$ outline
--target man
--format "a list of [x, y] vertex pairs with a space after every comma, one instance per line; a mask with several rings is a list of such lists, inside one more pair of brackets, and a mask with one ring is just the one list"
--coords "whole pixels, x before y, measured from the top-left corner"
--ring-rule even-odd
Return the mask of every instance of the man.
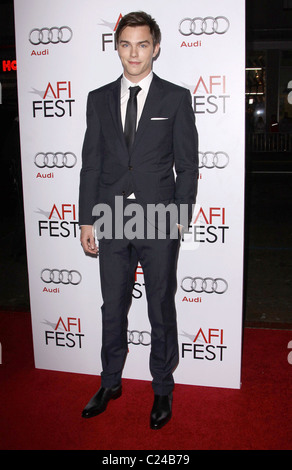
[[[148, 237], [129, 239], [125, 236], [99, 240], [97, 248], [93, 231], [94, 217], [92, 213], [94, 206], [105, 203], [114, 211], [116, 197], [123, 198], [125, 208], [134, 199], [145, 211], [150, 204], [175, 204], [176, 208], [186, 204], [189, 221], [197, 193], [198, 141], [190, 95], [188, 90], [160, 79], [152, 71], [152, 62], [159, 54], [161, 37], [159, 28], [154, 19], [144, 12], [132, 12], [122, 18], [116, 32], [117, 49], [123, 68], [123, 75], [118, 80], [89, 93], [87, 107], [87, 127], [83, 148], [83, 162], [80, 180], [79, 221], [81, 228], [81, 243], [85, 252], [92, 255], [99, 254], [101, 287], [103, 296], [102, 317], [102, 360], [101, 387], [83, 410], [82, 416], [88, 418], [104, 412], [109, 401], [121, 395], [121, 376], [128, 349], [127, 340], [127, 314], [130, 306], [135, 270], [139, 260], [143, 269], [151, 330], [150, 370], [153, 378], [154, 401], [150, 417], [150, 428], [159, 429], [168, 422], [172, 414], [173, 371], [178, 361], [178, 347], [175, 302], [177, 257], [180, 243], [179, 237], [166, 236], [161, 239], [156, 228], [156, 238]], [[135, 128], [132, 136], [128, 116], [134, 111]]]

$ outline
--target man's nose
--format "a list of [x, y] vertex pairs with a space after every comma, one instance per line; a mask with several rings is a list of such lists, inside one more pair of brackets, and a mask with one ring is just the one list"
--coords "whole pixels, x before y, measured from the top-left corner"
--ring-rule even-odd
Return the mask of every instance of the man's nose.
[[132, 46], [131, 51], [131, 56], [133, 57], [137, 56], [137, 46]]

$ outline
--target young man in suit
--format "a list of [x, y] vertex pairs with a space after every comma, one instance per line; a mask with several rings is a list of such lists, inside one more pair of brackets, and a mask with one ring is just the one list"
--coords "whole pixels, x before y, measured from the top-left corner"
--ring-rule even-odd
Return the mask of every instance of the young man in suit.
[[[99, 204], [106, 204], [115, 212], [115, 201], [118, 196], [122, 199], [124, 208], [134, 201], [146, 212], [149, 205], [175, 206], [179, 218], [181, 207], [187, 208], [186, 224], [190, 219], [197, 192], [198, 158], [198, 140], [190, 94], [188, 90], [161, 79], [152, 72], [152, 62], [159, 55], [161, 35], [159, 27], [151, 16], [143, 12], [132, 12], [122, 18], [116, 32], [117, 49], [124, 73], [118, 80], [89, 93], [87, 107], [87, 128], [83, 146], [79, 204], [79, 223], [81, 227], [81, 244], [86, 254], [99, 254], [101, 287], [103, 296], [102, 317], [102, 360], [101, 387], [85, 407], [81, 415], [86, 418], [95, 416], [106, 410], [109, 400], [118, 398], [121, 394], [121, 376], [128, 349], [127, 340], [127, 315], [130, 304], [136, 266], [139, 260], [143, 269], [151, 330], [150, 370], [153, 378], [154, 401], [150, 416], [150, 428], [159, 429], [168, 422], [172, 414], [173, 371], [178, 362], [178, 346], [175, 301], [177, 260], [180, 242], [179, 231], [182, 227], [177, 219], [177, 237], [170, 236], [170, 227], [165, 230], [166, 235], [161, 237], [161, 227], [154, 226], [155, 236], [147, 236], [146, 228], [143, 237], [129, 238], [125, 235], [99, 239], [98, 247], [93, 233], [94, 216], [91, 211]], [[117, 220], [115, 213], [112, 220]]]

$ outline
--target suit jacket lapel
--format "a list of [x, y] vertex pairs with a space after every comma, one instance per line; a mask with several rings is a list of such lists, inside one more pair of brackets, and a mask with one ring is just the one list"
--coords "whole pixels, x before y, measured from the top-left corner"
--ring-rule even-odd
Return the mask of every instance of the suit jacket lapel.
[[113, 87], [112, 88], [109, 92], [109, 106], [112, 116], [113, 121], [118, 135], [120, 139], [126, 147], [123, 131], [121, 117], [120, 101], [121, 85], [121, 76], [117, 81], [113, 83]]

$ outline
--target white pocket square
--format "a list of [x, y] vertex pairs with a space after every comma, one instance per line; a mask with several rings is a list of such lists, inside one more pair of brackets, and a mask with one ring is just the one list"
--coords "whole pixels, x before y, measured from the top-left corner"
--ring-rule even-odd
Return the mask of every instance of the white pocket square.
[[166, 120], [170, 118], [167, 117], [152, 117], [151, 120]]

